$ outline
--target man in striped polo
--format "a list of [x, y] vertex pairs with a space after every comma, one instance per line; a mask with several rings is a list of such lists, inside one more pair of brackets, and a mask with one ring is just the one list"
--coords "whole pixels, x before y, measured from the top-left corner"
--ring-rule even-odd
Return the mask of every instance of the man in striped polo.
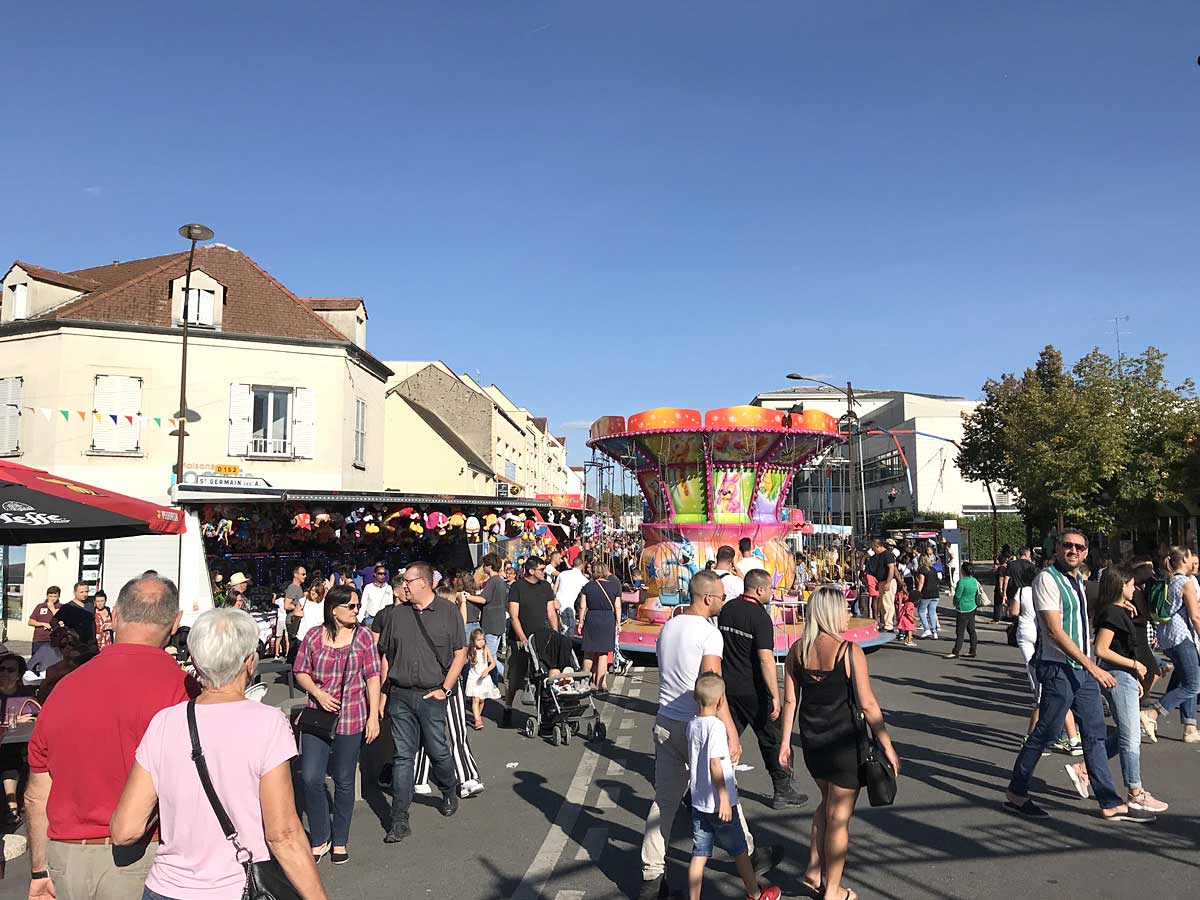
[[1049, 815], [1028, 796], [1028, 785], [1043, 751], [1061, 734], [1067, 711], [1072, 711], [1082, 738], [1085, 766], [1104, 821], [1152, 822], [1154, 814], [1127, 806], [1117, 793], [1111, 776], [1105, 744], [1106, 728], [1100, 688], [1112, 688], [1116, 680], [1093, 661], [1089, 618], [1081, 570], [1088, 553], [1087, 537], [1078, 529], [1068, 528], [1061, 533], [1056, 561], [1036, 575], [1032, 587], [1033, 604], [1037, 614], [1037, 642], [1033, 662], [1041, 689], [1038, 724], [1029, 735], [1016, 760], [1004, 805], [1006, 810], [1031, 818], [1045, 818]]

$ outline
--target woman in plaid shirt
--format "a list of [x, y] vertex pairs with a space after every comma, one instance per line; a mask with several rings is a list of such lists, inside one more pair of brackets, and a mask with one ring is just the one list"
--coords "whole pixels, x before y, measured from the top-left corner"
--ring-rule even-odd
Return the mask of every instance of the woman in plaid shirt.
[[[332, 588], [325, 597], [323, 627], [312, 629], [301, 642], [294, 667], [295, 682], [310, 695], [309, 705], [339, 714], [333, 741], [307, 733], [301, 733], [301, 770], [312, 850], [316, 861], [332, 849], [331, 858], [335, 865], [348, 862], [347, 844], [354, 803], [354, 780], [363, 739], [369, 744], [379, 736], [381, 661], [369, 630], [358, 627], [359, 594], [353, 584], [343, 583]], [[334, 800], [332, 827], [324, 783], [331, 756], [333, 764]]]

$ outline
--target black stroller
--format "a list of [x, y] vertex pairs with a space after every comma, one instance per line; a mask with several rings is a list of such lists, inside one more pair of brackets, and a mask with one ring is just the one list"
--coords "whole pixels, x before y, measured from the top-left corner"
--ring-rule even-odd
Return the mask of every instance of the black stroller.
[[606, 736], [606, 728], [594, 703], [590, 673], [576, 671], [562, 674], [553, 678], [548, 676], [530, 638], [530, 664], [528, 676], [533, 699], [534, 711], [524, 724], [524, 735], [529, 738], [537, 736], [549, 737], [555, 746], [569, 744], [571, 736], [578, 736], [582, 733], [586, 739], [603, 740]]

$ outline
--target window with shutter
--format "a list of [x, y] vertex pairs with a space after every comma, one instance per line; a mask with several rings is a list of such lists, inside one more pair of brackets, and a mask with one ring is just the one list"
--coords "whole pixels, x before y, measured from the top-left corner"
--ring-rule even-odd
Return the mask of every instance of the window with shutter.
[[215, 291], [208, 289], [190, 289], [187, 294], [186, 301], [187, 320], [190, 325], [206, 327], [212, 327], [214, 323], [214, 311]]
[[288, 388], [254, 387], [252, 394], [252, 430], [250, 440], [250, 454], [257, 456], [288, 457], [293, 456], [292, 413], [293, 390]]
[[232, 457], [248, 456], [252, 434], [252, 414], [254, 405], [251, 384], [230, 384], [229, 424], [227, 454]]
[[358, 466], [365, 466], [366, 420], [366, 403], [364, 399], [357, 397], [355, 408], [354, 449], [354, 464]]
[[98, 452], [129, 453], [139, 452], [142, 381], [140, 377], [117, 375], [96, 375], [95, 380], [91, 450]]
[[315, 393], [313, 389], [298, 387], [293, 390], [294, 409], [292, 425], [293, 429], [293, 453], [296, 458], [310, 459], [314, 458], [315, 446]]
[[28, 283], [11, 284], [9, 289], [12, 306], [12, 310], [11, 319], [14, 321], [27, 318], [29, 314], [28, 309]]
[[20, 404], [23, 388], [23, 376], [11, 376], [0, 378], [0, 454], [17, 454], [20, 450]]

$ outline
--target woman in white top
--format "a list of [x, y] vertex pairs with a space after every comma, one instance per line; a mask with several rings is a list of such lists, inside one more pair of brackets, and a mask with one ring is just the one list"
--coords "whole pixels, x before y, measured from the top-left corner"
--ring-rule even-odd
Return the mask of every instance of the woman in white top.
[[158, 814], [161, 842], [145, 885], [144, 900], [240, 900], [247, 880], [235, 846], [225, 836], [192, 757], [188, 717], [193, 707], [201, 750], [218, 800], [235, 827], [238, 843], [259, 863], [273, 856], [303, 900], [325, 900], [326, 896], [295, 808], [290, 761], [297, 753], [289, 724], [281, 710], [245, 699], [244, 692], [257, 667], [258, 626], [249, 614], [241, 610], [223, 607], [200, 614], [190, 632], [187, 644], [203, 690], [199, 698], [164, 709], [153, 717], [137, 750], [135, 762], [109, 825], [114, 845], [130, 845], [142, 839]]
[[297, 641], [303, 641], [308, 632], [314, 628], [323, 627], [325, 620], [325, 598], [328, 588], [327, 583], [318, 576], [313, 582], [307, 594], [297, 634]]
[[1200, 732], [1197, 728], [1197, 699], [1200, 692], [1200, 657], [1197, 650], [1197, 635], [1200, 631], [1200, 594], [1194, 574], [1197, 557], [1188, 547], [1170, 547], [1166, 563], [1170, 574], [1167, 588], [1170, 612], [1168, 620], [1155, 625], [1158, 646], [1175, 666], [1166, 692], [1154, 707], [1141, 713], [1142, 725], [1151, 742], [1157, 742], [1157, 729], [1161, 716], [1178, 708], [1184, 729], [1182, 740], [1188, 743], [1200, 743]]

